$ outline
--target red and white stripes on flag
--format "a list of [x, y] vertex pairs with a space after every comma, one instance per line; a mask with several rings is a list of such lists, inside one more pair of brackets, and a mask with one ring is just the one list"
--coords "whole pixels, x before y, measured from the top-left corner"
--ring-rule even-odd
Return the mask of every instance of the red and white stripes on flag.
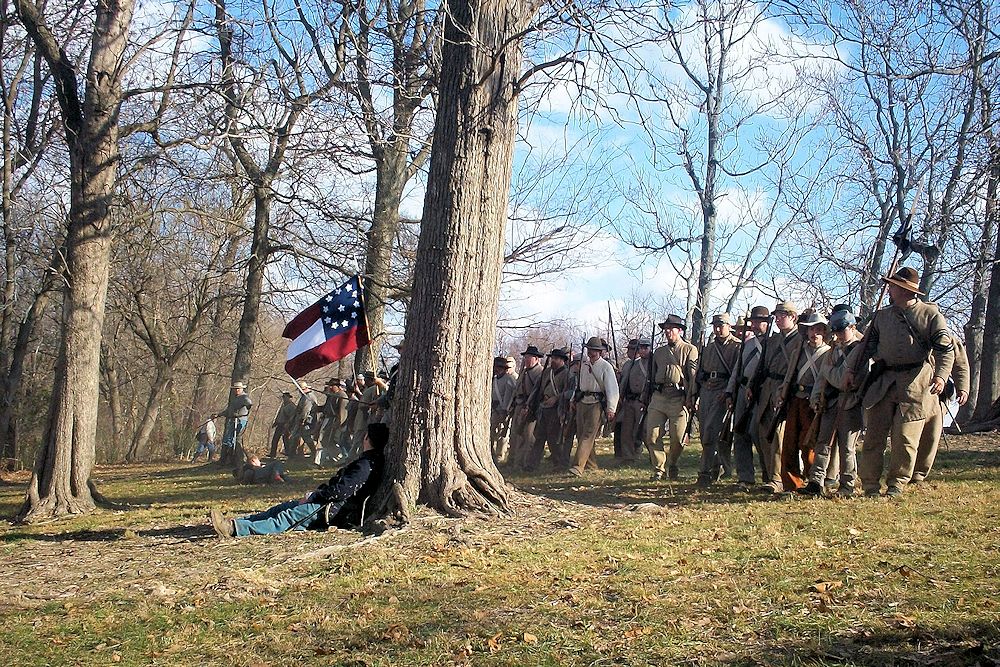
[[314, 370], [339, 360], [361, 347], [370, 343], [367, 321], [362, 295], [361, 278], [356, 275], [305, 309], [286, 325], [282, 336], [292, 340], [288, 348], [285, 369], [290, 376], [297, 379]]

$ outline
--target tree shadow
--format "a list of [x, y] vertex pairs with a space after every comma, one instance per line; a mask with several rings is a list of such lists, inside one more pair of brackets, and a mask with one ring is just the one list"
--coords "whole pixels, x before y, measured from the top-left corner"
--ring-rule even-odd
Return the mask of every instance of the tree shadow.
[[849, 636], [834, 635], [820, 639], [788, 637], [752, 650], [752, 655], [734, 656], [730, 658], [717, 658], [716, 664], [738, 667], [764, 665], [869, 665], [873, 667], [904, 666], [925, 667], [930, 665], [956, 667], [977, 665], [983, 667], [1000, 665], [1000, 627], [988, 621], [977, 621], [938, 629], [917, 626], [906, 628], [888, 628], [876, 631], [860, 630]]
[[70, 541], [89, 542], [109, 542], [134, 540], [143, 538], [170, 539], [194, 542], [217, 538], [214, 529], [209, 525], [185, 525], [146, 529], [111, 528], [107, 529], [82, 530], [59, 533], [33, 533], [13, 531], [0, 535], [0, 542], [28, 541], [49, 542], [66, 542]]

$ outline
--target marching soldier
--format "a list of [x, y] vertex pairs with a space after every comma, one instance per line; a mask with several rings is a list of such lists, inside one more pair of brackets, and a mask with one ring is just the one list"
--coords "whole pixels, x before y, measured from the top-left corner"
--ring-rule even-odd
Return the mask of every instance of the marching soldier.
[[291, 445], [286, 454], [289, 458], [302, 453], [301, 448], [304, 442], [314, 456], [315, 452], [315, 444], [312, 434], [312, 424], [315, 417], [316, 402], [310, 384], [302, 380], [300, 384], [301, 393], [292, 422], [292, 430]]
[[811, 403], [819, 423], [812, 466], [808, 475], [808, 484], [798, 491], [805, 495], [818, 496], [822, 494], [831, 459], [836, 455], [839, 461], [839, 487], [836, 493], [842, 497], [850, 497], [855, 493], [856, 473], [856, 447], [863, 425], [863, 411], [858, 393], [850, 390], [844, 384], [848, 357], [861, 340], [861, 336], [856, 327], [856, 317], [848, 310], [836, 310], [830, 316], [829, 327], [834, 336], [833, 344], [820, 365], [820, 379], [814, 386], [811, 398]]
[[781, 493], [783, 489], [781, 474], [781, 457], [784, 432], [784, 423], [778, 423], [772, 435], [768, 433], [766, 421], [776, 409], [781, 387], [789, 366], [794, 362], [793, 354], [800, 337], [796, 324], [798, 311], [795, 305], [789, 301], [781, 301], [774, 310], [774, 323], [779, 331], [773, 333], [767, 343], [766, 357], [762, 360], [767, 374], [762, 386], [759, 399], [755, 407], [754, 422], [760, 430], [763, 452], [762, 466], [765, 470], [764, 488], [774, 493]]
[[291, 392], [285, 391], [282, 394], [282, 401], [271, 427], [274, 429], [271, 441], [270, 450], [270, 458], [277, 458], [279, 440], [282, 441], [284, 454], [288, 456], [291, 437], [291, 432], [296, 411], [296, 404], [293, 400]]
[[731, 378], [727, 386], [727, 398], [732, 403], [734, 428], [733, 437], [734, 460], [738, 481], [744, 491], [748, 491], [755, 485], [755, 475], [753, 459], [753, 452], [756, 448], [762, 467], [762, 478], [765, 482], [770, 479], [766, 472], [764, 448], [758, 423], [753, 419], [756, 403], [760, 400], [759, 393], [751, 398], [749, 394], [751, 390], [750, 386], [758, 371], [761, 359], [764, 339], [767, 335], [771, 316], [769, 310], [764, 306], [756, 306], [751, 309], [744, 338], [741, 366]]
[[885, 277], [891, 305], [876, 312], [863, 343], [854, 349], [849, 360], [847, 386], [855, 386], [857, 373], [853, 371], [870, 358], [875, 360], [862, 391], [868, 429], [859, 463], [862, 484], [866, 497], [880, 496], [886, 441], [891, 435], [889, 468], [886, 477], [888, 498], [899, 498], [902, 494], [902, 488], [912, 477], [920, 435], [930, 412], [928, 392], [936, 397], [943, 391], [955, 357], [954, 347], [944, 318], [936, 306], [919, 301], [919, 275], [911, 267], [904, 267], [891, 276]]
[[569, 469], [570, 474], [582, 477], [586, 468], [598, 469], [594, 452], [595, 440], [600, 430], [602, 419], [606, 416], [608, 422], [613, 422], [619, 399], [619, 389], [614, 369], [611, 363], [602, 357], [602, 353], [608, 348], [600, 337], [591, 337], [586, 344], [586, 357], [581, 360], [579, 384], [575, 399], [575, 405], [578, 445], [573, 467]]
[[804, 486], [809, 476], [814, 456], [810, 433], [815, 414], [811, 401], [813, 390], [819, 380], [821, 363], [829, 348], [825, 341], [828, 321], [816, 312], [807, 312], [798, 321], [800, 339], [784, 378], [780, 393], [779, 401], [788, 401], [781, 451], [782, 455], [781, 476], [784, 492], [796, 491]]
[[929, 474], [935, 460], [943, 428], [943, 418], [948, 401], [955, 397], [959, 406], [965, 405], [969, 397], [970, 381], [970, 371], [968, 358], [965, 346], [958, 336], [951, 335], [955, 350], [955, 358], [951, 373], [951, 382], [946, 384], [946, 388], [939, 396], [939, 400], [930, 394], [931, 411], [925, 423], [918, 447], [911, 483], [922, 483]]
[[513, 404], [516, 378], [512, 373], [514, 364], [509, 365], [506, 357], [498, 356], [494, 358], [491, 394], [491, 444], [494, 461], [498, 463], [504, 462], [507, 456], [508, 440], [507, 436], [510, 426], [510, 415]]
[[621, 399], [616, 418], [620, 426], [621, 457], [626, 464], [634, 462], [637, 456], [637, 444], [641, 443], [642, 434], [638, 433], [643, 408], [642, 397], [648, 383], [649, 358], [651, 347], [649, 339], [641, 338], [629, 343], [629, 359], [624, 363], [619, 376]]
[[700, 487], [707, 487], [719, 478], [720, 466], [729, 471], [732, 466], [727, 453], [725, 461], [721, 458], [718, 446], [727, 410], [726, 388], [738, 360], [740, 342], [732, 335], [730, 314], [724, 313], [713, 316], [712, 324], [714, 337], [702, 350], [694, 383], [694, 394], [697, 398], [702, 453], [697, 483]]
[[535, 415], [531, 413], [528, 402], [540, 380], [542, 368], [539, 362], [544, 355], [533, 345], [529, 345], [522, 355], [522, 371], [517, 381], [514, 396], [514, 409], [511, 428], [509, 461], [517, 465], [523, 464], [526, 453], [534, 443]]
[[[646, 442], [653, 469], [652, 480], [661, 480], [667, 473], [672, 480], [678, 477], [677, 463], [684, 447], [683, 439], [690, 416], [689, 406], [693, 401], [693, 391], [698, 356], [697, 347], [683, 340], [686, 325], [683, 319], [676, 315], [668, 315], [664, 322], [659, 323], [659, 327], [665, 333], [667, 344], [656, 349], [653, 355], [653, 393], [648, 399], [646, 423]], [[664, 428], [669, 439], [669, 452], [664, 450]]]
[[569, 373], [566, 367], [568, 356], [564, 350], [557, 348], [549, 352], [549, 364], [542, 372], [538, 393], [532, 400], [537, 402], [536, 419], [534, 431], [535, 441], [525, 457], [524, 470], [534, 471], [543, 458], [546, 444], [549, 446], [551, 461], [557, 466], [568, 465], [568, 451], [564, 459], [561, 443], [561, 423], [559, 417], [558, 401], [567, 384]]
[[574, 401], [579, 382], [581, 359], [572, 360], [572, 351], [565, 346], [563, 350], [571, 360], [568, 366], [568, 374], [566, 386], [558, 402], [559, 416], [561, 424], [560, 459], [559, 466], [568, 468], [571, 464], [571, 454], [573, 450], [573, 445], [577, 430], [574, 408]]
[[[348, 397], [343, 388], [343, 382], [338, 378], [331, 378], [327, 383], [323, 392], [326, 396], [326, 400], [322, 409], [323, 423], [321, 439], [321, 464], [331, 461], [342, 456], [346, 459], [347, 453], [340, 449], [341, 436], [347, 420], [348, 406]], [[340, 450], [335, 455], [334, 448]]]

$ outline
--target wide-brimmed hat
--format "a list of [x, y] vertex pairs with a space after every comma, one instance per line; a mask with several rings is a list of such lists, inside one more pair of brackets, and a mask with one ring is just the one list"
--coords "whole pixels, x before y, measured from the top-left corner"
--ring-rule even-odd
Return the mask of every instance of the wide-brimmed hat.
[[585, 347], [588, 349], [592, 349], [599, 350], [603, 351], [607, 349], [603, 339], [597, 336], [593, 336], [586, 342]]
[[714, 315], [711, 322], [712, 326], [719, 325], [732, 325], [730, 313], [722, 313]]
[[801, 316], [798, 320], [797, 325], [805, 327], [810, 327], [820, 325], [827, 326], [827, 320], [819, 312], [812, 311]]
[[844, 330], [853, 325], [857, 325], [857, 320], [854, 314], [848, 310], [836, 310], [830, 315], [829, 326], [832, 332], [836, 332]]
[[569, 355], [561, 348], [555, 348], [546, 356], [559, 358], [565, 361], [569, 361]]
[[639, 345], [638, 339], [632, 339], [628, 341], [627, 346], [628, 349], [637, 349]]
[[639, 338], [637, 341], [637, 347], [651, 347], [651, 343], [650, 339], [646, 338]]
[[919, 283], [920, 277], [916, 270], [910, 267], [901, 267], [894, 275], [881, 278], [887, 283], [892, 284], [919, 295], [924, 295], [925, 293], [919, 290]]
[[684, 319], [677, 315], [673, 314], [669, 314], [663, 322], [659, 323], [659, 328], [664, 329], [672, 327], [677, 327], [686, 331], [686, 323]]
[[765, 321], [771, 318], [771, 314], [767, 307], [763, 306], [754, 306], [750, 312], [750, 321]]
[[798, 315], [799, 311], [796, 305], [792, 302], [788, 300], [784, 300], [777, 303], [773, 311], [773, 314], [785, 313], [792, 315]]
[[230, 385], [232, 389], [246, 389], [246, 384], [242, 382], [234, 382]]
[[331, 378], [326, 382], [326, 386], [331, 387], [342, 386], [342, 380], [339, 378]]
[[502, 367], [507, 367], [507, 358], [502, 356], [496, 356], [493, 360], [493, 368]]
[[528, 345], [526, 350], [520, 354], [523, 356], [534, 356], [539, 359], [545, 356], [535, 345]]

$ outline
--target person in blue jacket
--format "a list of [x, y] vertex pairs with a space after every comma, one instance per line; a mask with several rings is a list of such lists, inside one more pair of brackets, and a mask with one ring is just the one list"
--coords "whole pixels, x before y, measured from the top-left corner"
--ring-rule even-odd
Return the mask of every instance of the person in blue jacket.
[[373, 423], [368, 425], [361, 456], [340, 470], [328, 481], [301, 499], [288, 501], [274, 506], [265, 511], [236, 519], [226, 519], [217, 508], [210, 511], [211, 523], [219, 537], [239, 537], [280, 533], [290, 530], [325, 530], [328, 526], [347, 527], [360, 524], [364, 501], [376, 491], [381, 481], [384, 465], [384, 448], [389, 436], [388, 424]]

